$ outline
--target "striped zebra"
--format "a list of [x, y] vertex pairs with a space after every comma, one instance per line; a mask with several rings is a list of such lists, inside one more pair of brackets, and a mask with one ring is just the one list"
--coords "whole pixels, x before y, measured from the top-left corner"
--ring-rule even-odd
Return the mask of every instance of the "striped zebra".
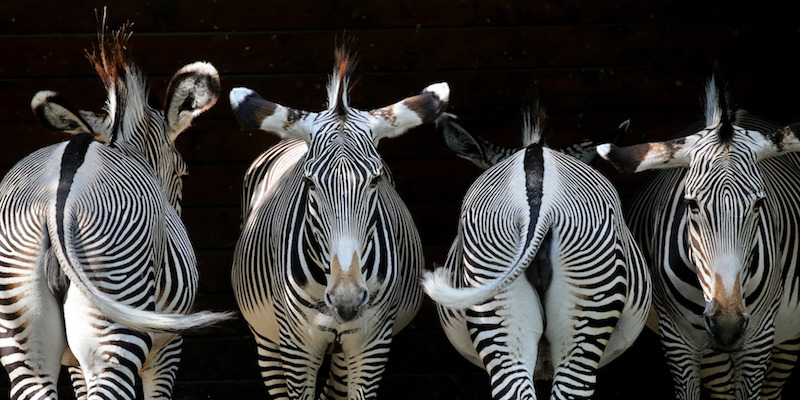
[[254, 162], [244, 179], [243, 228], [234, 255], [232, 282], [237, 302], [255, 337], [261, 374], [271, 398], [310, 399], [316, 395], [316, 376], [326, 354], [331, 354], [330, 372], [320, 397], [358, 399], [375, 398], [393, 336], [409, 323], [421, 305], [422, 293], [419, 283], [423, 262], [421, 243], [410, 214], [394, 189], [393, 179], [375, 147], [381, 139], [395, 137], [420, 124], [433, 121], [446, 107], [450, 91], [446, 83], [431, 84], [420, 94], [386, 107], [364, 112], [348, 105], [348, 89], [354, 61], [340, 48], [328, 86], [328, 108], [318, 113], [291, 109], [265, 100], [251, 90], [237, 87], [229, 93], [234, 112], [244, 126], [275, 132], [283, 139]]
[[800, 272], [797, 266], [800, 249], [800, 145], [798, 139], [800, 124], [782, 127], [730, 109], [728, 96], [717, 89], [712, 78], [706, 88], [705, 124], [687, 131], [692, 134], [672, 140], [622, 147], [599, 145], [598, 152], [623, 172], [630, 173], [653, 169], [665, 169], [653, 174], [635, 200], [630, 213], [631, 226], [650, 263], [655, 286], [655, 305], [659, 318], [658, 329], [678, 399], [700, 399], [703, 385], [712, 398], [777, 399], [800, 353]]
[[179, 362], [182, 340], [178, 332], [223, 320], [227, 315], [206, 312], [190, 314], [198, 283], [195, 255], [180, 217], [181, 179], [187, 168], [174, 146], [174, 139], [189, 126], [193, 118], [213, 105], [219, 94], [219, 77], [213, 65], [195, 62], [180, 69], [169, 84], [165, 112], [148, 107], [146, 83], [137, 68], [127, 62], [124, 51], [129, 35], [124, 27], [110, 38], [101, 32], [99, 48], [90, 57], [108, 92], [105, 113], [77, 112], [56, 92], [40, 91], [32, 101], [32, 109], [47, 127], [76, 135], [71, 140], [35, 151], [15, 165], [0, 183], [0, 359], [11, 380], [10, 399], [57, 399], [56, 385], [62, 363], [68, 365], [77, 399], [133, 399], [136, 376], [140, 376], [146, 399], [170, 398]]
[[651, 301], [651, 286], [642, 255], [624, 222], [618, 196], [611, 184], [596, 171], [577, 159], [542, 145], [542, 114], [538, 113], [535, 122], [526, 114], [524, 133], [525, 147], [485, 171], [468, 190], [462, 205], [457, 237], [451, 247], [444, 266], [425, 276], [423, 288], [438, 304], [440, 321], [450, 342], [469, 361], [484, 368], [490, 376], [492, 399], [535, 399], [534, 379], [552, 379], [551, 399], [591, 398], [595, 390], [597, 369], [617, 357], [634, 342], [644, 325]]

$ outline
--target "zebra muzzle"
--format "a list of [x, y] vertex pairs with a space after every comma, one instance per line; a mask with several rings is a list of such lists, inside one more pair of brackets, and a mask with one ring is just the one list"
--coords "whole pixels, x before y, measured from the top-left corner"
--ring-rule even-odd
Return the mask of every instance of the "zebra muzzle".
[[746, 332], [750, 324], [750, 316], [747, 312], [736, 308], [732, 309], [720, 306], [722, 305], [715, 299], [706, 304], [706, 310], [703, 315], [703, 321], [706, 329], [712, 339], [712, 347], [719, 351], [728, 352], [739, 351], [742, 347]]
[[369, 292], [362, 274], [358, 256], [354, 253], [350, 264], [346, 267], [342, 266], [337, 255], [334, 255], [331, 265], [331, 273], [325, 293], [324, 299], [327, 306], [331, 309], [335, 310], [336, 316], [343, 322], [351, 321], [358, 316], [359, 312], [369, 301]]

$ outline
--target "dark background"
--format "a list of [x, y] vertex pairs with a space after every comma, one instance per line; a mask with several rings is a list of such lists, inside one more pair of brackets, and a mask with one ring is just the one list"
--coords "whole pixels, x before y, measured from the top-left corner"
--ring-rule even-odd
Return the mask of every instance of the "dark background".
[[[132, 58], [150, 78], [154, 104], [161, 103], [169, 77], [182, 65], [197, 60], [211, 61], [220, 71], [224, 96], [177, 141], [191, 173], [185, 184], [183, 216], [199, 257], [202, 290], [196, 306], [201, 309], [236, 310], [229, 282], [232, 251], [238, 235], [241, 180], [250, 161], [277, 140], [269, 133], [243, 131], [232, 117], [226, 95], [233, 86], [248, 86], [268, 99], [297, 108], [319, 110], [324, 107], [326, 78], [332, 67], [334, 44], [352, 38], [360, 60], [350, 103], [363, 110], [389, 104], [416, 93], [432, 82], [448, 81], [452, 89], [449, 111], [460, 115], [466, 128], [507, 147], [519, 144], [520, 108], [526, 98], [538, 97], [550, 116], [552, 146], [566, 145], [630, 119], [633, 125], [623, 143], [662, 139], [703, 116], [700, 100], [704, 84], [717, 64], [736, 105], [784, 124], [800, 116], [798, 61], [800, 26], [794, 9], [762, 2], [639, 0], [582, 1], [474, 0], [410, 1], [270, 1], [154, 0], [109, 5], [109, 26], [115, 29], [127, 20], [133, 21]], [[78, 108], [100, 111], [105, 91], [83, 54], [96, 40], [95, 8], [103, 4], [90, 1], [4, 2], [0, 11], [0, 175], [31, 151], [66, 138], [40, 128], [29, 109], [30, 98], [40, 89], [58, 90]], [[460, 199], [479, 169], [447, 152], [434, 128], [425, 126], [381, 143], [380, 150], [391, 167], [399, 190], [419, 226], [428, 264], [442, 261], [455, 232]], [[438, 326], [435, 310], [428, 300], [414, 323], [396, 338], [390, 365], [381, 387], [381, 398], [488, 399], [488, 376], [455, 353]], [[263, 398], [252, 339], [242, 319], [221, 327], [188, 334], [175, 397], [179, 399]], [[670, 383], [655, 335], [646, 330], [632, 349], [601, 372], [596, 399], [672, 399]], [[602, 162], [595, 162], [628, 201], [644, 177], [618, 175]], [[783, 398], [800, 398], [796, 376]], [[7, 378], [0, 373], [0, 399], [7, 395]]]

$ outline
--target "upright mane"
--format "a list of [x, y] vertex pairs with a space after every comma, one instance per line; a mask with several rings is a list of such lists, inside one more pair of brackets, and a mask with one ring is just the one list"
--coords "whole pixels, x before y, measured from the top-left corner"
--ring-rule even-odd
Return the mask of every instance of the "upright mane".
[[717, 128], [717, 134], [721, 143], [728, 145], [732, 139], [734, 131], [733, 128], [733, 111], [730, 105], [729, 95], [724, 89], [722, 90], [716, 86], [714, 76], [709, 81], [706, 89], [705, 104], [705, 119], [706, 127], [710, 127]]
[[113, 143], [123, 131], [121, 126], [136, 126], [144, 117], [143, 113], [147, 107], [147, 89], [143, 78], [135, 65], [129, 62], [126, 54], [128, 42], [131, 36], [130, 29], [132, 25], [130, 22], [126, 23], [118, 30], [109, 34], [107, 33], [106, 16], [104, 13], [99, 22], [98, 35], [98, 44], [94, 46], [91, 53], [87, 52], [87, 57], [105, 86], [107, 93], [105, 108], [112, 122], [108, 142]]
[[342, 45], [335, 50], [335, 62], [333, 72], [330, 77], [327, 87], [328, 97], [328, 102], [327, 106], [329, 110], [334, 110], [336, 114], [341, 117], [345, 117], [349, 108], [348, 95], [350, 87], [350, 78], [355, 67], [356, 63], [355, 57], [349, 53], [345, 45]]
[[537, 101], [537, 103], [532, 106], [524, 108], [522, 112], [523, 120], [523, 146], [527, 147], [531, 145], [543, 145], [545, 137], [544, 132], [544, 127], [546, 120], [546, 114]]

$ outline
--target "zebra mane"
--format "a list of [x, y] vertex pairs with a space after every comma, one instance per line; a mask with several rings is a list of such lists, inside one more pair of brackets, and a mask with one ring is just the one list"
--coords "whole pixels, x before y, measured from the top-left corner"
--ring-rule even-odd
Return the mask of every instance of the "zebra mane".
[[126, 52], [128, 40], [131, 36], [130, 29], [132, 25], [129, 21], [117, 31], [107, 34], [106, 17], [104, 12], [98, 31], [98, 43], [89, 54], [87, 50], [87, 57], [94, 67], [106, 89], [108, 97], [104, 108], [112, 122], [108, 137], [108, 143], [113, 143], [118, 137], [122, 130], [120, 128], [123, 123], [128, 127], [136, 126], [143, 117], [143, 113], [147, 107], [147, 90], [144, 79], [136, 66], [128, 61]]
[[537, 103], [532, 106], [524, 108], [522, 112], [523, 122], [523, 146], [527, 147], [531, 145], [543, 145], [545, 139], [544, 128], [546, 120], [546, 114], [542, 108]]
[[734, 112], [731, 107], [728, 93], [723, 89], [718, 88], [715, 83], [715, 79], [712, 75], [706, 87], [705, 106], [705, 119], [706, 127], [715, 127], [720, 141], [724, 144], [729, 144], [732, 139], [734, 131], [733, 128]]
[[350, 86], [350, 79], [356, 64], [356, 60], [354, 56], [349, 53], [345, 44], [336, 49], [335, 54], [336, 61], [327, 86], [328, 100], [327, 109], [335, 111], [336, 115], [344, 118], [347, 114], [347, 109], [349, 108], [348, 97]]

